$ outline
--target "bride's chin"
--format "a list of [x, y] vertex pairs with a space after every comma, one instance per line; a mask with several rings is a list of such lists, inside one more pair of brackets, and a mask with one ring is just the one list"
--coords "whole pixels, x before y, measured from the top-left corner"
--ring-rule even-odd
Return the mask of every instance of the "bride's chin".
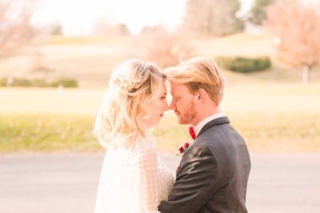
[[150, 128], [152, 128], [159, 124], [161, 119], [160, 119]]

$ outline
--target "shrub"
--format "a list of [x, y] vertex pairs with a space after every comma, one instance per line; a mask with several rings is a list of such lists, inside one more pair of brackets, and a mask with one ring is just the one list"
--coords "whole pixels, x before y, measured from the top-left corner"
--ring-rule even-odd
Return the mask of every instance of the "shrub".
[[1, 78], [0, 81], [0, 87], [5, 87], [6, 86], [7, 78]]
[[62, 79], [61, 79], [55, 82], [51, 83], [51, 86], [56, 87], [58, 87], [60, 85], [66, 88], [77, 87], [78, 87], [78, 83], [75, 79], [71, 79], [66, 78]]
[[32, 82], [32, 86], [35, 87], [46, 87], [50, 86], [47, 82], [46, 80], [42, 79], [34, 79]]
[[[8, 86], [13, 87], [57, 87], [61, 85], [62, 86], [66, 88], [77, 87], [78, 87], [78, 82], [74, 79], [62, 79], [52, 82], [48, 82], [44, 79], [33, 79], [33, 80], [18, 78], [13, 78], [12, 81], [12, 83]], [[7, 85], [7, 78], [1, 78], [0, 81], [0, 87], [6, 87]]]
[[235, 57], [219, 57], [215, 58], [215, 60], [220, 68], [225, 69], [226, 69], [237, 72], [246, 73], [247, 73], [264, 70], [271, 67], [271, 62], [269, 58], [270, 57], [264, 56], [262, 57], [255, 58]]
[[31, 87], [32, 85], [32, 84], [31, 80], [19, 78], [14, 78], [10, 86], [15, 87]]

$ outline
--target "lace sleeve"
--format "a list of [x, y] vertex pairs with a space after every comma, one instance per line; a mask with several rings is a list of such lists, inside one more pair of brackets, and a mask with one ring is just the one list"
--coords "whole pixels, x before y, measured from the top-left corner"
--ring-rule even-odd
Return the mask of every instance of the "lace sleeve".
[[158, 197], [157, 174], [158, 176], [157, 154], [155, 150], [150, 147], [143, 149], [137, 163], [137, 169], [136, 173], [137, 177], [136, 183], [137, 197], [139, 198], [137, 202], [138, 204], [137, 208], [139, 213], [157, 213], [158, 201]]
[[105, 157], [100, 179], [95, 208], [95, 213], [159, 213], [158, 208], [160, 201], [166, 199], [173, 184], [173, 177], [160, 160], [159, 155], [155, 147], [144, 140], [141, 139], [136, 141], [130, 149], [116, 149], [118, 150], [109, 149]]

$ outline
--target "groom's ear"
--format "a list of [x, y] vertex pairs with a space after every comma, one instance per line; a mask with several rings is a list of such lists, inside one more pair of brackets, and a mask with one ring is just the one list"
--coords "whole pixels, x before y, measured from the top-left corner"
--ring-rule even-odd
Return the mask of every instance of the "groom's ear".
[[204, 89], [200, 88], [196, 93], [196, 102], [199, 103], [203, 103], [206, 99], [206, 91]]

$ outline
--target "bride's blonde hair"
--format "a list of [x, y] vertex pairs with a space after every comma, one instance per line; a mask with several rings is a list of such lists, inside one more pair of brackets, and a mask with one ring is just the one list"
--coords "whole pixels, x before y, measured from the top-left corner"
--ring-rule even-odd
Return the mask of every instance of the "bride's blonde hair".
[[118, 69], [114, 70], [110, 79], [109, 86], [100, 111], [96, 119], [94, 133], [104, 148], [115, 147], [122, 145], [126, 146], [131, 144], [137, 137], [139, 135], [147, 139], [152, 139], [151, 135], [142, 120], [144, 118], [150, 115], [147, 106], [151, 98], [154, 97], [158, 88], [160, 81], [165, 79], [165, 77], [158, 67], [154, 64], [150, 62], [146, 62], [136, 59], [131, 59], [122, 63]]

